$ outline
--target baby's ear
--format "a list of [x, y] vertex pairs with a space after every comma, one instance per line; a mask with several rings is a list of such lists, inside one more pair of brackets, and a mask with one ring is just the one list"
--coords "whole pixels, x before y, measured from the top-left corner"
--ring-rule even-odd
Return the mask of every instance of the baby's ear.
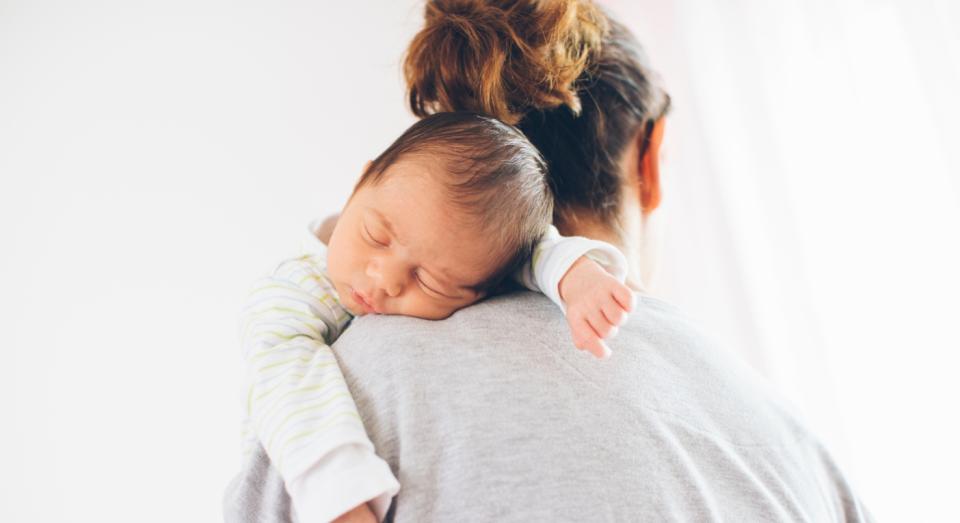
[[330, 240], [340, 216], [341, 214], [337, 213], [326, 218], [315, 232], [316, 235], [321, 242], [329, 246]]

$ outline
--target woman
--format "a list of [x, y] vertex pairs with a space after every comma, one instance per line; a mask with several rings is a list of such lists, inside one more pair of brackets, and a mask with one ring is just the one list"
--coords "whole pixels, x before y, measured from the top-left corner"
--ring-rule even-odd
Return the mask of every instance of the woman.
[[[640, 47], [630, 33], [587, 1], [443, 1], [427, 2], [425, 26], [410, 45], [405, 65], [411, 107], [418, 116], [447, 110], [473, 110], [516, 124], [542, 152], [549, 163], [556, 202], [555, 223], [565, 235], [589, 236], [621, 247], [631, 264], [629, 281], [640, 297], [637, 310], [612, 345], [614, 357], [602, 364], [580, 357], [564, 339], [563, 319], [536, 295], [510, 294], [464, 310], [445, 321], [428, 324], [398, 317], [359, 318], [334, 347], [371, 439], [403, 485], [388, 516], [398, 521], [497, 520], [733, 520], [738, 521], [867, 519], [864, 511], [833, 463], [811, 435], [751, 375], [716, 351], [676, 309], [642, 293], [652, 268], [642, 249], [649, 219], [660, 202], [659, 155], [669, 98], [645, 63]], [[250, 517], [283, 518], [289, 506], [266, 459], [240, 498]], [[362, 504], [341, 519], [372, 520], [371, 510]]]

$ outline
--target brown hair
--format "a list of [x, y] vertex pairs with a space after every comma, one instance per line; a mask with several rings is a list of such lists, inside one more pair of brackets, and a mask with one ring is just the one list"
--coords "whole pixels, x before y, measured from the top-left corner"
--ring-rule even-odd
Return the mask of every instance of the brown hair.
[[671, 100], [648, 64], [641, 47], [628, 29], [614, 21], [588, 0], [429, 0], [425, 10], [425, 25], [409, 46], [404, 65], [410, 107], [418, 117], [441, 111], [466, 110], [481, 112], [516, 124], [543, 154], [548, 164], [550, 185], [555, 197], [554, 221], [563, 224], [577, 211], [588, 211], [606, 223], [615, 224], [619, 214], [623, 182], [620, 165], [623, 152], [638, 131], [648, 140], [654, 122], [667, 112]]
[[468, 112], [449, 112], [435, 114], [422, 119], [409, 128], [369, 165], [357, 184], [356, 189], [381, 182], [389, 167], [405, 159], [425, 157], [443, 173], [438, 179], [443, 185], [450, 203], [454, 205], [500, 247], [497, 267], [474, 289], [487, 295], [497, 292], [508, 277], [519, 269], [531, 255], [536, 244], [546, 231], [552, 212], [552, 199], [548, 188], [546, 164], [537, 150], [519, 130], [495, 119]]

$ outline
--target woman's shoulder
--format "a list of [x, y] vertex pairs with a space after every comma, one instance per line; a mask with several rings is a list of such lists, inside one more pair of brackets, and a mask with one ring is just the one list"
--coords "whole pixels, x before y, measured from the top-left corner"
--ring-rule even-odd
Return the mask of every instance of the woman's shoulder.
[[[468, 332], [477, 335], [460, 341], [467, 344], [481, 344], [492, 335], [499, 337], [515, 335], [518, 339], [528, 339], [554, 333], [558, 336], [569, 336], [563, 313], [548, 298], [539, 293], [523, 290], [489, 298], [458, 311], [445, 320], [432, 321], [400, 316], [381, 316], [358, 318], [354, 326], [359, 328], [356, 334], [372, 340], [427, 337], [435, 339], [454, 336], [458, 339], [462, 337], [460, 333]], [[687, 325], [693, 330], [693, 323], [675, 306], [659, 298], [643, 294], [637, 294], [637, 307], [631, 315], [631, 322], [638, 321], [676, 327]]]

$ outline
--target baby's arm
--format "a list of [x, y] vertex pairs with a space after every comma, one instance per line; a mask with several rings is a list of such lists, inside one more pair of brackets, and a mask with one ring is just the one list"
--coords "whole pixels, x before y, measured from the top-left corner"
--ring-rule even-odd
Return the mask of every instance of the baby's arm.
[[247, 413], [259, 441], [282, 476], [300, 519], [304, 521], [329, 521], [371, 500], [374, 510], [382, 517], [399, 486], [386, 463], [376, 456], [332, 351], [329, 346], [351, 318], [333, 299], [331, 285], [324, 275], [322, 257], [309, 255], [283, 262], [269, 278], [262, 280], [251, 294], [242, 316], [242, 344], [250, 385], [247, 397]]
[[602, 339], [614, 337], [618, 327], [626, 321], [628, 314], [633, 308], [633, 293], [623, 282], [627, 271], [626, 261], [620, 251], [606, 243], [579, 237], [563, 238], [552, 225], [548, 232], [537, 246], [530, 263], [526, 265], [517, 278], [527, 288], [542, 292], [558, 305], [565, 313], [576, 347], [587, 350], [599, 358], [606, 358], [611, 352]]

